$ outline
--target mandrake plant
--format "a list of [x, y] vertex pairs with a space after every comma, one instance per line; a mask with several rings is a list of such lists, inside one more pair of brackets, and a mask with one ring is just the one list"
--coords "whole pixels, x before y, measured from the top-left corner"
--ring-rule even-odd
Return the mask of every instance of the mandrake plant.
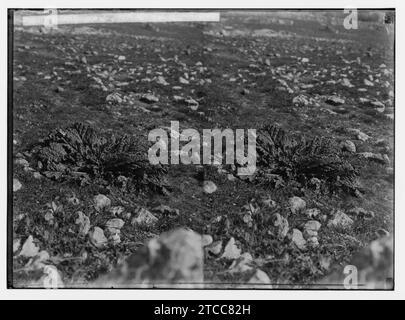
[[287, 132], [277, 125], [268, 125], [259, 130], [257, 140], [257, 165], [259, 169], [256, 180], [259, 184], [278, 186], [292, 181], [297, 182], [301, 185], [306, 186], [315, 178], [319, 180], [327, 190], [332, 192], [341, 191], [357, 196], [360, 192], [358, 178], [359, 173], [349, 161], [348, 157], [342, 152], [340, 147], [334, 140], [323, 137], [317, 137], [312, 139], [298, 138]]
[[126, 135], [102, 134], [91, 127], [81, 123], [76, 123], [65, 129], [59, 128], [51, 132], [45, 140], [33, 149], [33, 154], [38, 162], [40, 171], [48, 177], [58, 180], [63, 179], [79, 180], [83, 184], [92, 180], [108, 183], [122, 184], [140, 190], [147, 190], [161, 192], [165, 192], [167, 186], [164, 178], [168, 169], [160, 165], [151, 165], [147, 157], [147, 142], [143, 143], [141, 137], [137, 139]]

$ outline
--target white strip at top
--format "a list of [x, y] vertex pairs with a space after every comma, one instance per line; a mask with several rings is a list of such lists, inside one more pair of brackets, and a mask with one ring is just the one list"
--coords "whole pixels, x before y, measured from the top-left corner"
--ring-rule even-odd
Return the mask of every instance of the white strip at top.
[[[129, 12], [99, 13], [57, 14], [57, 25], [66, 24], [84, 24], [107, 23], [149, 23], [178, 22], [220, 22], [220, 12], [159, 12]], [[32, 15], [28, 16], [22, 16], [22, 26], [37, 26], [46, 24], [46, 20], [49, 19], [49, 15]]]

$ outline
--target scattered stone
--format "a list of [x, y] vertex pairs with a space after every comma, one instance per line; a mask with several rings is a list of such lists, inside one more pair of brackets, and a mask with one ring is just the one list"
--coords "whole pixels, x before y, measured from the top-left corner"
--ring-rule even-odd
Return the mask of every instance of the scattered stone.
[[106, 208], [110, 207], [111, 205], [111, 200], [106, 196], [102, 194], [98, 194], [93, 198], [95, 210], [99, 212]]
[[175, 102], [180, 102], [185, 100], [185, 98], [181, 96], [175, 95], [174, 94], [173, 99]]
[[140, 100], [147, 103], [155, 103], [159, 102], [159, 98], [151, 94], [145, 94], [141, 96]]
[[170, 84], [165, 80], [166, 79], [162, 76], [158, 76], [156, 82], [161, 85], [166, 86]]
[[122, 61], [126, 60], [126, 57], [122, 55], [121, 55], [119, 56], [118, 57], [118, 61]]
[[120, 229], [124, 226], [125, 222], [121, 219], [117, 218], [114, 218], [107, 221], [106, 226], [107, 230], [112, 234], [115, 234], [120, 233]]
[[310, 186], [312, 186], [312, 187], [316, 189], [314, 190], [319, 190], [321, 186], [321, 180], [317, 178], [313, 177], [314, 178], [311, 178], [309, 182]]
[[322, 255], [319, 261], [320, 266], [325, 270], [329, 270], [331, 262], [332, 261], [331, 257], [325, 256]]
[[269, 196], [268, 198], [262, 200], [263, 205], [269, 208], [275, 208], [277, 205], [276, 201], [272, 200], [273, 199]]
[[253, 258], [250, 253], [243, 253], [239, 258], [234, 260], [229, 268], [229, 273], [240, 273], [249, 271], [253, 269], [252, 262], [253, 262]]
[[306, 239], [319, 236], [318, 235], [318, 231], [321, 227], [321, 223], [315, 220], [311, 220], [307, 222], [306, 222], [304, 226], [304, 236]]
[[294, 196], [289, 199], [289, 203], [290, 209], [293, 214], [295, 214], [302, 210], [304, 210], [306, 206], [306, 202], [302, 199], [300, 197]]
[[42, 250], [29, 261], [26, 266], [27, 267], [32, 270], [39, 270], [43, 269], [46, 265], [43, 263], [50, 259], [50, 256], [48, 252], [44, 250]]
[[343, 86], [351, 88], [355, 86], [353, 85], [352, 85], [349, 79], [345, 78], [342, 79], [342, 84]]
[[59, 86], [56, 88], [56, 92], [61, 93], [65, 92], [65, 89], [63, 87]]
[[309, 59], [307, 58], [302, 58], [301, 61], [303, 63], [308, 63], [309, 61]]
[[202, 235], [201, 238], [202, 247], [205, 247], [211, 245], [213, 243], [213, 239], [211, 235]]
[[352, 153], [356, 153], [356, 147], [355, 145], [352, 141], [348, 140], [344, 140], [346, 141], [342, 142], [341, 147], [343, 151], [347, 151]]
[[[251, 284], [259, 284], [259, 285], [263, 284], [270, 285], [271, 283], [271, 281], [267, 274], [263, 271], [259, 269], [257, 269], [256, 273], [251, 277], [248, 283]], [[268, 288], [267, 285], [266, 288]]]
[[378, 112], [383, 113], [385, 110], [385, 106], [382, 102], [378, 101], [371, 101], [370, 103]]
[[137, 216], [132, 219], [131, 224], [134, 225], [147, 226], [151, 226], [155, 224], [158, 220], [159, 219], [150, 212], [144, 208], [142, 208], [137, 215]]
[[19, 255], [25, 257], [32, 257], [36, 256], [39, 252], [39, 247], [35, 245], [32, 235], [29, 235], [29, 236], [24, 243], [20, 252]]
[[198, 109], [199, 105], [199, 103], [195, 100], [189, 97], [190, 98], [185, 99], [184, 102], [186, 102], [194, 112], [195, 111]]
[[104, 234], [104, 232], [101, 228], [97, 227], [94, 227], [93, 231], [90, 235], [90, 241], [98, 248], [102, 248], [108, 241]]
[[75, 223], [79, 225], [79, 234], [86, 236], [90, 229], [90, 220], [83, 212], [79, 211], [76, 213], [78, 214], [78, 218], [75, 221]]
[[241, 249], [237, 247], [236, 243], [234, 238], [232, 237], [225, 246], [224, 251], [221, 257], [221, 258], [226, 259], [233, 260], [239, 258], [241, 254]]
[[294, 97], [292, 101], [293, 105], [298, 106], [308, 106], [310, 102], [306, 96], [302, 94], [298, 95], [299, 96]]
[[216, 241], [206, 247], [205, 248], [207, 252], [208, 253], [212, 254], [216, 256], [220, 254], [222, 250], [222, 241], [220, 240], [218, 241]]
[[19, 249], [21, 245], [21, 239], [19, 238], [17, 239], [13, 239], [13, 253], [16, 253]]
[[52, 210], [48, 210], [44, 216], [45, 221], [50, 222], [48, 223], [53, 224], [54, 217], [53, 214]]
[[350, 228], [354, 222], [351, 218], [342, 211], [341, 210], [337, 210], [334, 214], [333, 218], [330, 221], [329, 219], [328, 225], [329, 227], [333, 227], [338, 229], [342, 229], [344, 230]]
[[306, 248], [306, 241], [303, 236], [300, 230], [296, 229], [293, 229], [292, 232], [292, 242], [296, 245], [298, 249], [303, 250], [307, 249]]
[[186, 79], [182, 77], [179, 77], [179, 82], [182, 84], [189, 84], [190, 82]]
[[13, 192], [15, 192], [19, 191], [22, 187], [22, 185], [18, 179], [14, 178], [13, 181]]
[[203, 189], [205, 193], [210, 194], [214, 193], [217, 189], [217, 187], [214, 182], [208, 180], [203, 182]]
[[385, 237], [387, 237], [391, 234], [388, 231], [382, 228], [381, 228], [376, 231], [376, 235], [380, 238]]
[[325, 102], [331, 105], [336, 106], [341, 105], [345, 103], [345, 100], [339, 97], [335, 96], [331, 96], [327, 98]]
[[112, 233], [111, 235], [110, 233], [109, 240], [115, 245], [116, 245], [120, 243], [121, 243], [121, 241], [120, 234], [118, 233]]
[[353, 128], [349, 128], [348, 127], [347, 132], [355, 135], [357, 139], [363, 141], [363, 142], [368, 140], [369, 138], [370, 140], [370, 136], [362, 132], [358, 129]]
[[73, 195], [69, 197], [68, 196], [67, 201], [68, 203], [73, 205], [76, 206], [80, 204], [80, 200], [74, 195]]
[[25, 167], [28, 167], [29, 166], [29, 162], [26, 160], [22, 158], [19, 158], [15, 160], [15, 164], [18, 165]]
[[241, 91], [242, 96], [243, 95], [249, 95], [250, 94], [250, 90], [249, 90], [245, 88]]
[[106, 102], [112, 104], [120, 104], [124, 101], [119, 93], [110, 93], [106, 98]]
[[317, 208], [310, 208], [312, 209], [308, 209], [305, 211], [305, 215], [309, 218], [312, 219], [316, 217], [320, 214], [320, 210]]
[[[394, 245], [393, 238], [390, 236], [375, 240], [359, 252], [354, 255], [350, 261], [342, 266], [336, 266], [336, 271], [324, 278], [320, 283], [322, 284], [322, 288], [334, 289], [341, 288], [341, 284], [347, 279], [347, 275], [344, 271], [347, 265], [351, 265], [356, 266], [356, 271], [362, 290], [377, 290], [375, 289], [389, 290], [393, 290], [393, 282], [387, 279], [394, 279]], [[357, 288], [356, 286], [352, 286], [353, 290]]]
[[287, 219], [282, 216], [278, 213], [276, 213], [276, 218], [274, 222], [274, 226], [278, 228], [278, 232], [277, 232], [279, 239], [284, 239], [288, 233], [289, 229], [289, 224]]
[[374, 86], [374, 83], [368, 80], [369, 79], [364, 79], [364, 84], [367, 86]]

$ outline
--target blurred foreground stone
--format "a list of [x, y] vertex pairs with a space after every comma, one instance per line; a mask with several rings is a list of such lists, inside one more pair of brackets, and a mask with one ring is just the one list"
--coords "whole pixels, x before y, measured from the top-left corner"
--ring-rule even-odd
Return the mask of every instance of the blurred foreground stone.
[[[393, 289], [393, 238], [391, 236], [378, 239], [372, 242], [353, 257], [348, 267], [344, 266], [319, 282], [322, 288], [344, 289], [358, 289], [362, 290], [367, 289], [384, 289], [388, 290]], [[351, 266], [355, 266], [357, 273], [357, 288], [351, 278], [352, 277], [356, 276], [356, 275]]]
[[101, 278], [92, 285], [95, 287], [158, 287], [169, 287], [178, 286], [184, 288], [191, 288], [202, 287], [203, 279], [203, 252], [200, 235], [190, 230], [182, 229], [178, 229], [165, 233], [156, 238], [152, 239], [135, 253], [128, 257], [124, 263], [108, 275]]

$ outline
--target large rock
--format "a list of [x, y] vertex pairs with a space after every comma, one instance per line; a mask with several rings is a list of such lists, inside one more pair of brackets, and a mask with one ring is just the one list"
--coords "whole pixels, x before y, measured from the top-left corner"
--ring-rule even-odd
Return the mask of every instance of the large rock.
[[201, 243], [201, 236], [193, 231], [184, 229], [178, 229], [162, 234], [160, 237], [151, 239], [149, 242], [135, 253], [128, 257], [124, 263], [108, 275], [96, 281], [95, 286], [98, 287], [158, 287], [173, 286], [173, 284], [177, 284], [183, 287], [193, 286], [192, 287], [200, 286], [203, 281], [203, 251]]

